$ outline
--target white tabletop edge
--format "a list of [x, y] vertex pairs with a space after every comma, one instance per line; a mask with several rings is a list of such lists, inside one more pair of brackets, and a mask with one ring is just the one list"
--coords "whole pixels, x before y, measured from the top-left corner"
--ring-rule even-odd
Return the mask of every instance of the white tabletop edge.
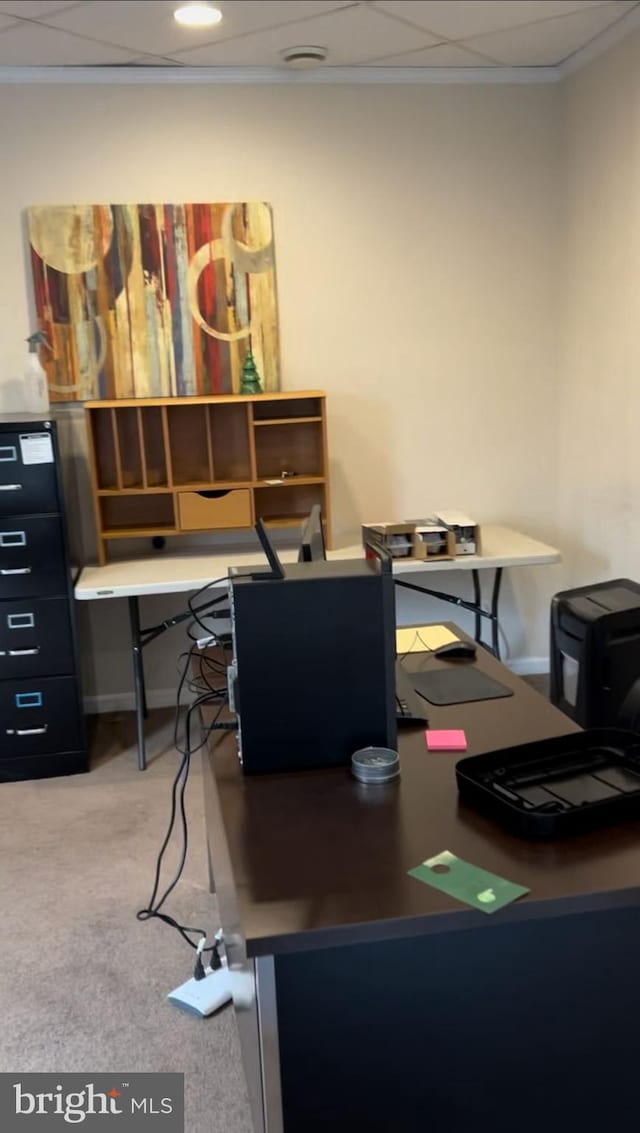
[[[247, 550], [246, 546], [236, 551], [231, 547], [211, 553], [159, 553], [155, 556], [117, 561], [101, 566], [88, 566], [83, 568], [75, 587], [75, 598], [81, 601], [168, 594], [195, 591], [217, 579], [217, 586], [226, 585], [228, 566], [254, 565], [263, 561], [260, 550]], [[500, 567], [545, 565], [559, 562], [562, 558], [559, 550], [505, 526], [487, 525], [482, 527], [483, 553], [429, 564], [422, 562], [398, 560], [394, 563], [394, 573], [438, 574], [454, 570], [495, 569]], [[329, 558], [334, 560], [362, 558], [364, 552], [360, 543], [354, 543], [329, 551]], [[296, 561], [297, 551], [289, 547], [278, 551], [284, 564]]]

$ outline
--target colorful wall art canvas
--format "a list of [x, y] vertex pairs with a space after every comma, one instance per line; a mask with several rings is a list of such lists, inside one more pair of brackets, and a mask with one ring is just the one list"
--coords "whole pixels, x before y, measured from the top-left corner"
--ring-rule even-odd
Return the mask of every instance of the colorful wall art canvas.
[[51, 348], [41, 347], [41, 359], [47, 370], [52, 401], [239, 393], [243, 362], [251, 350], [266, 393], [279, 389], [279, 350], [272, 210], [263, 201], [207, 204], [141, 204], [33, 206], [27, 212], [37, 316]]

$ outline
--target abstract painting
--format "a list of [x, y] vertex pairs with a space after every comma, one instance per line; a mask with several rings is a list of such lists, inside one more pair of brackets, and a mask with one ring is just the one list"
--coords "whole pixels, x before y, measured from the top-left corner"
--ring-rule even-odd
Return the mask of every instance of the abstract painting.
[[50, 345], [41, 347], [41, 360], [47, 369], [51, 401], [239, 393], [242, 366], [249, 351], [253, 354], [265, 393], [279, 389], [279, 350], [272, 210], [264, 201], [204, 204], [146, 204], [34, 206], [28, 209], [28, 226], [37, 317]]

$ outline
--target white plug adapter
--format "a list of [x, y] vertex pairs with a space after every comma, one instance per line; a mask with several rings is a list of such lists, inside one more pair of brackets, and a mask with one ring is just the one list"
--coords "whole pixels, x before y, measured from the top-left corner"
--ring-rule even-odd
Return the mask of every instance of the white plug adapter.
[[228, 968], [224, 965], [214, 972], [211, 968], [206, 968], [206, 975], [204, 979], [196, 980], [192, 977], [169, 994], [168, 999], [177, 1006], [194, 1014], [201, 1017], [206, 1017], [212, 1014], [232, 999]]

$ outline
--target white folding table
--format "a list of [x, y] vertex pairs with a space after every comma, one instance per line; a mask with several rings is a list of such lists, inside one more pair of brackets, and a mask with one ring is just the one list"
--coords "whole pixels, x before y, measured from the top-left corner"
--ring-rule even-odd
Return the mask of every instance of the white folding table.
[[[213, 553], [160, 551], [134, 559], [114, 561], [103, 566], [89, 566], [82, 569], [75, 586], [75, 598], [80, 601], [128, 598], [135, 691], [139, 769], [144, 770], [146, 766], [144, 720], [147, 713], [142, 649], [166, 630], [191, 616], [189, 611], [148, 628], [141, 628], [139, 600], [143, 596], [197, 591], [218, 578], [217, 587], [227, 587], [228, 567], [254, 566], [261, 557], [259, 549], [247, 549], [245, 544], [237, 549], [230, 545]], [[439, 560], [432, 563], [399, 559], [393, 562], [394, 577], [399, 585], [457, 605], [474, 613], [476, 642], [482, 643], [482, 619], [488, 619], [492, 632], [491, 651], [499, 658], [499, 600], [503, 568], [547, 564], [560, 562], [560, 552], [552, 547], [506, 526], [482, 525], [482, 554], [456, 557], [452, 560]], [[411, 575], [431, 573], [443, 574], [451, 571], [472, 573], [473, 599], [468, 601], [409, 580]], [[333, 560], [362, 558], [364, 553], [362, 544], [354, 543], [331, 550], [327, 556]], [[480, 571], [494, 570], [494, 576], [489, 610], [483, 609], [480, 579]], [[279, 549], [278, 554], [284, 564], [297, 559], [297, 549]]]

